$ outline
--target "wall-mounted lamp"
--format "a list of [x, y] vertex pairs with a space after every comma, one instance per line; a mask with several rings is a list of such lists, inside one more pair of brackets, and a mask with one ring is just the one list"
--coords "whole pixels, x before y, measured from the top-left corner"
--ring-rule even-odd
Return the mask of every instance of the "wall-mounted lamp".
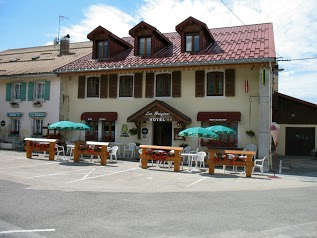
[[143, 121], [142, 124], [142, 126], [145, 126], [146, 125], [146, 121]]
[[291, 119], [294, 119], [295, 118], [295, 114], [293, 112], [290, 116]]
[[177, 126], [180, 126], [181, 124], [181, 122], [179, 120], [177, 123]]

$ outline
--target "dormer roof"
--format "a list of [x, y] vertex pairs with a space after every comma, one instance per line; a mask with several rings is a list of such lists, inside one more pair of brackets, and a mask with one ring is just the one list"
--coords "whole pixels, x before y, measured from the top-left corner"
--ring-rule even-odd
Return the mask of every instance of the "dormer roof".
[[191, 16], [190, 16], [182, 22], [178, 24], [175, 28], [177, 32], [181, 35], [184, 32], [192, 30], [194, 27], [195, 26], [199, 27], [200, 29], [201, 30], [205, 32], [208, 37], [210, 41], [210, 42], [214, 42], [215, 40], [208, 28], [206, 24], [202, 22]]
[[141, 22], [129, 30], [129, 34], [133, 37], [135, 38], [140, 35], [143, 36], [147, 35], [148, 32], [150, 32], [155, 35], [168, 46], [168, 45], [172, 45], [172, 42], [165, 36], [153, 26], [143, 21], [141, 21]]

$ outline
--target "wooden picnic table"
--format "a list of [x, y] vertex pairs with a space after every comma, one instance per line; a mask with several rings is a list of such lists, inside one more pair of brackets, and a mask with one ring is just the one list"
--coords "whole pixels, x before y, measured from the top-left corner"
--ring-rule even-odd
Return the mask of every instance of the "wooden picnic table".
[[[26, 152], [26, 157], [28, 158], [32, 158], [32, 152], [35, 151], [42, 151], [49, 152], [49, 160], [54, 160], [55, 156], [55, 147], [57, 139], [53, 139], [35, 138], [26, 138], [24, 139], [26, 142], [26, 148], [25, 146]], [[42, 146], [40, 145], [50, 144], [47, 146]]]
[[[100, 156], [101, 164], [102, 165], [106, 165], [107, 163], [107, 158], [108, 154], [107, 147], [109, 144], [108, 142], [104, 142], [88, 141], [84, 142], [80, 141], [75, 141], [74, 143], [75, 145], [73, 151], [74, 158], [74, 162], [79, 162], [80, 160], [80, 155], [82, 154], [95, 155]], [[90, 149], [86, 147], [86, 145], [88, 146], [101, 147], [99, 151], [99, 148], [98, 150], [91, 148]], [[83, 146], [85, 147], [81, 147], [81, 145]]]
[[161, 151], [159, 150], [170, 152], [168, 151], [174, 150], [174, 155], [172, 156], [167, 156], [168, 154], [164, 157], [164, 160], [169, 161], [173, 161], [174, 163], [174, 172], [179, 172], [180, 170], [180, 166], [182, 159], [180, 154], [184, 147], [159, 146], [155, 145], [141, 145], [139, 146], [142, 150], [142, 154], [140, 154], [141, 164], [141, 168], [143, 169], [147, 169], [148, 165], [148, 160], [162, 160], [158, 157], [154, 157], [153, 155], [147, 154], [149, 149], [153, 151], [156, 150]]
[[[209, 174], [214, 174], [214, 171], [215, 165], [225, 165], [229, 166], [246, 167], [245, 173], [247, 177], [251, 177], [254, 164], [253, 160], [252, 162], [252, 157], [256, 155], [256, 152], [252, 151], [236, 150], [229, 150], [213, 149], [209, 149], [209, 158], [207, 164], [208, 162], [209, 168]], [[216, 160], [215, 158], [216, 154], [221, 154], [225, 155], [229, 154], [246, 156], [245, 161], [230, 161], [226, 159], [222, 160]]]

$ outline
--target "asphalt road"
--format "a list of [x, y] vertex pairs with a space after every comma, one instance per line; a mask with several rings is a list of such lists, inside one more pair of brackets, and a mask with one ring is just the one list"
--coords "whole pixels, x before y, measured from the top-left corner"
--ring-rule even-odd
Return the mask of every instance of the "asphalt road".
[[317, 184], [316, 171], [309, 171], [308, 175], [302, 171], [298, 175], [282, 174], [273, 179], [271, 174], [256, 174], [251, 178], [246, 178], [241, 174], [223, 174], [220, 168], [214, 176], [205, 172], [193, 173], [186, 171], [178, 173], [161, 168], [140, 169], [137, 162], [120, 161], [116, 164], [100, 166], [94, 163], [61, 163], [44, 159], [26, 159], [23, 153], [0, 151], [0, 237], [141, 237], [251, 237], [284, 238], [291, 237], [317, 237]]

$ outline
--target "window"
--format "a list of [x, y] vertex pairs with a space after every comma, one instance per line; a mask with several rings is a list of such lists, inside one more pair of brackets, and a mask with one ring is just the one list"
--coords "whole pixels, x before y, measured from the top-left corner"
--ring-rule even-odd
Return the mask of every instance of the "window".
[[91, 77], [87, 79], [87, 97], [99, 97], [99, 77]]
[[232, 148], [237, 147], [238, 124], [238, 122], [227, 121], [223, 121], [219, 120], [220, 121], [215, 120], [217, 121], [203, 121], [202, 123], [202, 127], [206, 128], [207, 127], [218, 125], [220, 125], [228, 127], [234, 130], [237, 133], [233, 134], [219, 133], [219, 139], [217, 140], [204, 139], [205, 146], [221, 147], [225, 147]]
[[15, 83], [14, 86], [13, 91], [14, 89], [13, 94], [13, 99], [16, 100], [21, 100], [21, 94], [22, 84], [20, 83]]
[[102, 125], [103, 129], [102, 137], [102, 141], [109, 142], [114, 142], [115, 140], [115, 122], [113, 121], [103, 121]]
[[151, 53], [151, 37], [143, 37], [139, 38], [139, 55], [150, 55]]
[[13, 135], [19, 135], [20, 133], [20, 119], [13, 118], [11, 119], [10, 134]]
[[44, 100], [45, 90], [45, 83], [43, 82], [37, 82], [35, 85], [35, 100]]
[[209, 72], [211, 73], [207, 73], [207, 96], [223, 96], [224, 94], [224, 86], [223, 88], [224, 82], [224, 77], [222, 72]]
[[119, 96], [122, 97], [132, 97], [133, 91], [133, 76], [120, 76]]
[[200, 48], [199, 46], [200, 44], [199, 35], [197, 34], [186, 34], [186, 42], [185, 51], [188, 52], [199, 52]]
[[88, 120], [90, 121], [86, 121], [86, 125], [88, 125], [91, 129], [86, 131], [85, 138], [86, 141], [98, 141], [98, 121], [92, 121]]
[[160, 97], [171, 96], [171, 75], [169, 74], [158, 74], [156, 77], [156, 97]]
[[34, 118], [33, 121], [33, 134], [36, 135], [42, 135], [42, 128], [44, 124], [44, 123], [43, 119], [38, 119]]
[[105, 41], [97, 41], [96, 48], [96, 52], [97, 58], [107, 58], [108, 56], [108, 42], [107, 40]]

